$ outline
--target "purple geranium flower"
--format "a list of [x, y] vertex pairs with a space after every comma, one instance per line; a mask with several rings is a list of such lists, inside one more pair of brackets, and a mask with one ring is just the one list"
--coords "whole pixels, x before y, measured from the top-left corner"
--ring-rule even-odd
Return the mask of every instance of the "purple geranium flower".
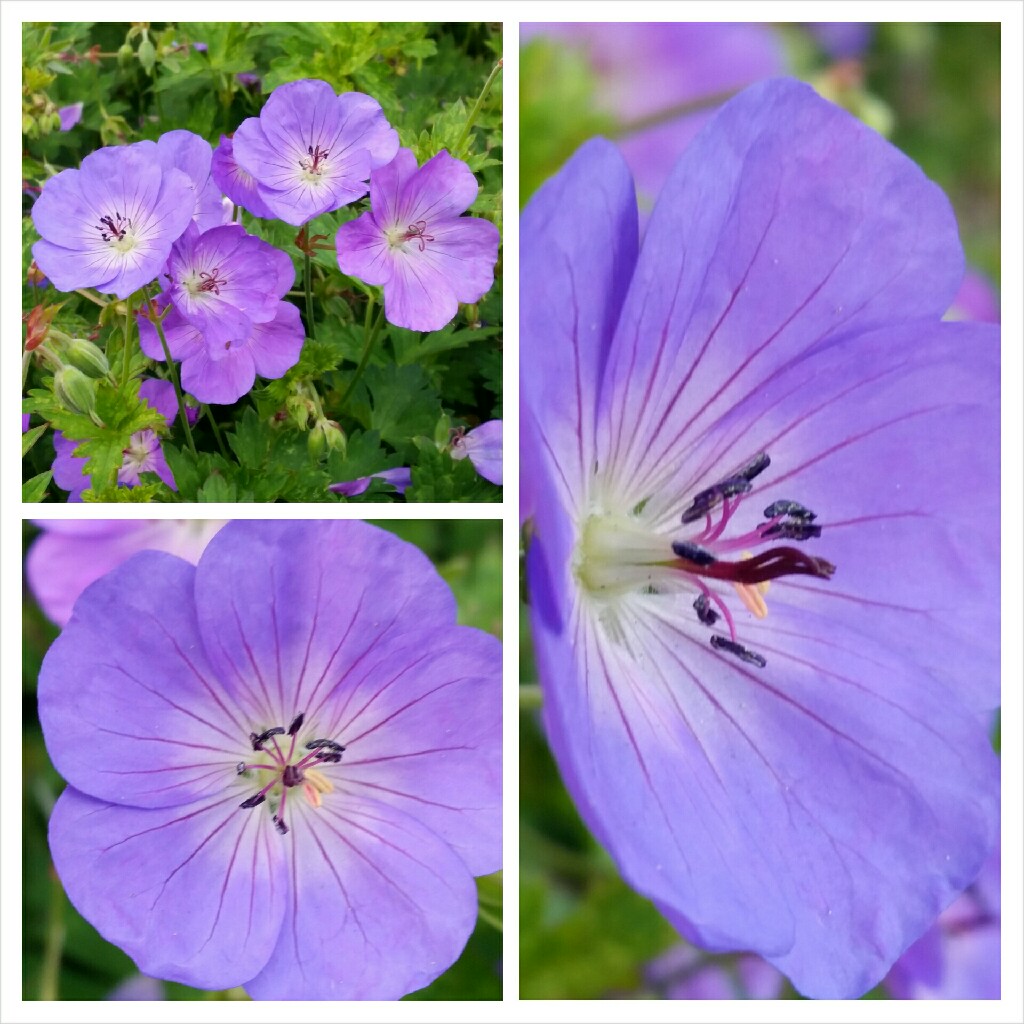
[[452, 442], [451, 457], [456, 460], [468, 457], [480, 476], [497, 485], [501, 485], [503, 477], [502, 471], [503, 427], [502, 420], [494, 420], [485, 422], [463, 434], [457, 434]]
[[128, 447], [123, 452], [124, 458], [123, 463], [117, 474], [117, 484], [130, 487], [138, 486], [141, 482], [141, 474], [145, 472], [153, 472], [172, 490], [177, 491], [175, 480], [163, 454], [160, 439], [152, 429], [145, 429], [131, 434]]
[[80, 122], [84, 106], [84, 102], [80, 102], [59, 108], [58, 113], [60, 124], [60, 132], [68, 131]]
[[367, 490], [374, 479], [378, 479], [390, 485], [400, 494], [404, 494], [406, 490], [411, 484], [411, 471], [407, 466], [384, 470], [368, 476], [329, 485], [328, 490], [347, 497], [354, 497], [363, 493]]
[[294, 281], [294, 267], [288, 255], [249, 233], [239, 224], [224, 225], [201, 233], [193, 223], [174, 246], [165, 271], [170, 282], [164, 294], [173, 304], [177, 313], [200, 332], [212, 347], [250, 336], [254, 324], [268, 322], [277, 315], [280, 300]]
[[255, 178], [237, 163], [234, 157], [232, 139], [222, 134], [218, 147], [213, 152], [211, 171], [212, 177], [218, 188], [235, 204], [244, 208], [256, 217], [270, 219], [275, 217], [274, 213], [259, 196], [259, 188]]
[[182, 234], [193, 213], [194, 201], [188, 178], [180, 169], [163, 167], [156, 143], [147, 141], [127, 146], [102, 148], [85, 157], [79, 170], [66, 169], [47, 181], [32, 210], [33, 222], [42, 239], [33, 245], [33, 255], [42, 272], [63, 292], [89, 286], [124, 298], [154, 279], [162, 269], [175, 240]]
[[258, 999], [392, 999], [426, 985], [458, 957], [475, 923], [477, 902], [473, 877], [500, 867], [500, 643], [489, 635], [457, 624], [453, 596], [423, 553], [390, 534], [361, 522], [231, 522], [212, 540], [196, 567], [167, 554], [143, 551], [88, 588], [44, 660], [39, 679], [39, 709], [48, 751], [69, 784], [54, 808], [49, 835], [54, 863], [73, 905], [110, 941], [121, 946], [148, 975], [211, 989], [243, 984]]
[[941, 323], [964, 269], [955, 221], [945, 196], [909, 160], [873, 132], [799, 83], [778, 79], [752, 87], [727, 104], [688, 149], [662, 192], [638, 256], [636, 205], [628, 170], [612, 145], [591, 141], [531, 201], [522, 220], [522, 475], [535, 523], [528, 564], [532, 621], [550, 743], [581, 813], [631, 885], [653, 900], [687, 938], [712, 949], [761, 953], [810, 997], [851, 997], [868, 990], [979, 870], [995, 839], [999, 772], [980, 713], [999, 701], [999, 344], [991, 325]]
[[371, 97], [354, 91], [337, 95], [326, 81], [307, 79], [283, 84], [273, 91], [258, 117], [246, 119], [236, 131], [232, 140], [234, 159], [257, 181], [260, 198], [279, 220], [298, 226], [321, 214], [351, 203], [366, 194], [371, 170], [390, 162], [398, 148], [398, 135], [385, 118], [379, 103]]
[[402, 149], [391, 163], [370, 174], [371, 210], [339, 228], [336, 241], [340, 269], [370, 284], [383, 285], [386, 318], [394, 325], [429, 332], [443, 327], [455, 317], [459, 302], [476, 302], [491, 288], [499, 241], [498, 228], [487, 220], [459, 216], [473, 203], [479, 187], [468, 165], [442, 150], [418, 170], [412, 150]]
[[45, 532], [31, 545], [26, 562], [26, 579], [33, 594], [44, 613], [59, 626], [65, 625], [79, 595], [92, 583], [139, 551], [156, 550], [174, 554], [195, 564], [211, 538], [224, 524], [223, 520], [38, 520], [34, 523]]

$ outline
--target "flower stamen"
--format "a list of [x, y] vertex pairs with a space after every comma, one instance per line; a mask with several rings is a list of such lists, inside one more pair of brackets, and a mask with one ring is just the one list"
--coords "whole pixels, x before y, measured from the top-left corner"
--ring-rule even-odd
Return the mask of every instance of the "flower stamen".
[[[263, 769], [273, 772], [273, 778], [257, 792], [241, 803], [240, 807], [250, 809], [271, 799], [272, 819], [276, 830], [283, 836], [289, 831], [284, 819], [288, 790], [301, 787], [308, 803], [314, 807], [322, 807], [322, 794], [333, 792], [335, 786], [313, 766], [339, 763], [345, 747], [333, 740], [325, 738], [311, 740], [304, 745], [305, 750], [294, 763], [298, 734], [304, 722], [305, 713], [298, 713], [286, 731], [283, 726], [276, 726], [259, 733], [253, 732], [248, 735], [253, 750], [267, 755], [272, 762], [247, 763], [243, 761], [236, 764], [236, 774], [246, 777], [251, 769]], [[292, 738], [286, 755], [276, 738], [287, 733]]]

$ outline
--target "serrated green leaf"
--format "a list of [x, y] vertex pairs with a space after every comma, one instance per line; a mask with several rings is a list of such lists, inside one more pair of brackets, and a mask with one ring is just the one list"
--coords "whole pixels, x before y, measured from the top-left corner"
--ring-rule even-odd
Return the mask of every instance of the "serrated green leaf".
[[23, 483], [22, 488], [22, 502], [36, 502], [41, 501], [52, 478], [52, 471], [48, 470], [40, 474]]

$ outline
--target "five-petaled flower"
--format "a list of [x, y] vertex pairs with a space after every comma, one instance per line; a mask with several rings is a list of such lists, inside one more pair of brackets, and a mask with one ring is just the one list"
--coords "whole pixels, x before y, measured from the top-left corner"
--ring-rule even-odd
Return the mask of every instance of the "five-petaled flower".
[[341, 207], [365, 196], [371, 171], [391, 161], [398, 148], [398, 135], [385, 118], [379, 103], [371, 97], [354, 91], [337, 95], [329, 84], [310, 78], [279, 85], [271, 94], [258, 117], [248, 118], [239, 126], [232, 139], [232, 159], [256, 181], [259, 198], [280, 220], [298, 226], [321, 214]]
[[401, 149], [393, 161], [370, 174], [371, 210], [340, 227], [336, 239], [339, 267], [369, 284], [383, 285], [386, 318], [393, 324], [413, 330], [432, 331], [441, 329], [455, 317], [459, 303], [476, 302], [491, 288], [500, 235], [495, 225], [481, 218], [461, 217], [477, 196], [478, 184], [468, 165], [442, 150], [418, 169], [412, 150]]
[[201, 402], [231, 404], [251, 389], [257, 373], [267, 378], [278, 379], [298, 361], [305, 335], [298, 308], [282, 299], [294, 280], [294, 268], [288, 256], [235, 224], [221, 226], [202, 233], [192, 224], [175, 245], [167, 267], [168, 289], [156, 298], [152, 308], [138, 312], [140, 347], [152, 359], [163, 360], [165, 355], [154, 320], [158, 315], [171, 358], [181, 361], [181, 385]]
[[132, 145], [99, 149], [83, 159], [80, 169], [66, 169], [48, 180], [32, 210], [33, 223], [42, 238], [32, 246], [36, 263], [57, 289], [65, 292], [89, 286], [124, 298], [154, 279], [162, 269], [172, 246], [190, 221], [196, 206], [194, 188], [186, 174], [175, 167], [163, 167], [157, 143], [144, 141]]
[[661, 194], [638, 255], [637, 210], [629, 173], [611, 144], [593, 140], [535, 195], [522, 218], [522, 485], [535, 526], [528, 562], [532, 620], [550, 742], [576, 804], [629, 883], [653, 900], [686, 937], [711, 949], [760, 952], [810, 997], [850, 997], [868, 990], [979, 870], [996, 837], [999, 771], [981, 714], [999, 700], [999, 329], [941, 322], [964, 270], [949, 202], [913, 163], [877, 135], [797, 82], [775, 80], [752, 87], [725, 105], [687, 150]]
[[453, 596], [423, 553], [390, 534], [359, 521], [229, 523], [211, 541], [196, 566], [163, 552], [141, 552], [94, 584], [79, 598], [69, 623], [47, 653], [39, 679], [40, 717], [52, 761], [69, 782], [50, 819], [50, 843], [55, 865], [71, 901], [103, 936], [122, 947], [146, 974], [207, 989], [244, 985], [255, 999], [390, 999], [426, 985], [457, 958], [475, 923], [477, 899], [473, 877], [500, 867], [500, 643], [493, 637], [457, 623]]

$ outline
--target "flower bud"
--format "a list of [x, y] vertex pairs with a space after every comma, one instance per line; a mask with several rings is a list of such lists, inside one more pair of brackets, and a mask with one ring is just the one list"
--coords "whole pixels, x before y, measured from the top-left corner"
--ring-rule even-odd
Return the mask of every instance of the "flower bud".
[[345, 435], [336, 421], [324, 419], [321, 424], [328, 448], [332, 450], [336, 450], [344, 454], [347, 448], [347, 440]]
[[117, 50], [117, 59], [119, 64], [124, 67], [128, 65], [132, 60], [134, 56], [134, 50], [130, 43], [126, 42]]
[[324, 421], [320, 421], [315, 424], [313, 428], [307, 436], [307, 446], [309, 454], [314, 460], [319, 460], [326, 446], [326, 437], [321, 425]]
[[106, 376], [110, 371], [109, 363], [105, 355], [99, 347], [90, 341], [78, 338], [72, 340], [65, 350], [65, 358], [69, 364], [80, 370], [89, 377], [98, 378]]
[[55, 395], [69, 411], [93, 416], [96, 402], [96, 384], [80, 370], [73, 366], [64, 365], [53, 376], [53, 390]]
[[150, 73], [155, 65], [156, 61], [156, 48], [147, 36], [141, 42], [138, 49], [138, 58], [141, 65], [146, 72]]

